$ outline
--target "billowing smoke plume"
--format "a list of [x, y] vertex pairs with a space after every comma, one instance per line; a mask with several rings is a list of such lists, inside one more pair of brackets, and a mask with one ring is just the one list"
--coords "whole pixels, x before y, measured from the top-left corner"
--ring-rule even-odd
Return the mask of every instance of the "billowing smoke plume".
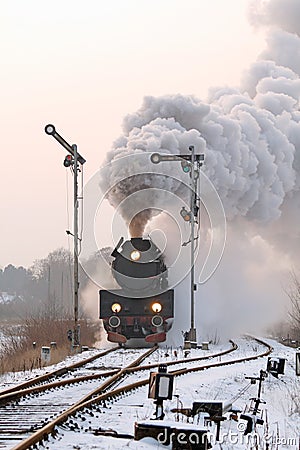
[[279, 30], [285, 31], [289, 33], [300, 35], [300, 25], [299, 21], [300, 13], [300, 4], [298, 0], [273, 0], [269, 1], [261, 0], [252, 0], [249, 9], [249, 20], [254, 25], [267, 26]]
[[[205, 163], [202, 168], [216, 188], [222, 200], [230, 227], [244, 230], [241, 239], [249, 239], [249, 248], [264, 244], [254, 236], [261, 236], [270, 246], [275, 245], [274, 253], [286, 262], [286, 267], [294, 262], [298, 263], [297, 245], [299, 241], [300, 183], [300, 113], [299, 109], [300, 87], [300, 0], [284, 0], [258, 1], [251, 2], [250, 17], [252, 24], [269, 27], [266, 50], [244, 75], [239, 90], [227, 87], [211, 89], [205, 103], [195, 96], [169, 95], [158, 97], [146, 97], [140, 109], [126, 117], [123, 124], [124, 134], [114, 143], [113, 148], [108, 154], [106, 163], [110, 163], [125, 155], [147, 152], [186, 153], [189, 146], [194, 145], [197, 151], [205, 153]], [[108, 188], [113, 186], [107, 197], [113, 206], [118, 206], [128, 196], [140, 189], [151, 187], [162, 187], [161, 180], [155, 176], [139, 177], [121, 185], [116, 184], [116, 173], [108, 170], [101, 183]], [[145, 210], [145, 220], [141, 220], [140, 234], [147, 220], [151, 218], [154, 210]], [[169, 180], [163, 188], [175, 192], [178, 188]], [[128, 223], [132, 213], [126, 208], [122, 213]], [[131, 177], [131, 167], [123, 167], [124, 176]], [[257, 276], [256, 272], [251, 269], [244, 276]], [[149, 162], [149, 172], [153, 172], [153, 165]], [[156, 206], [154, 197], [150, 205]], [[250, 263], [255, 266], [253, 256]]]
[[[113, 150], [108, 153], [105, 164], [108, 164], [105, 170], [101, 172], [101, 186], [103, 190], [108, 192], [106, 196], [113, 207], [119, 208], [124, 219], [135, 236], [142, 236], [145, 225], [149, 219], [158, 214], [164, 195], [168, 198], [167, 193], [183, 193], [185, 188], [180, 181], [183, 175], [180, 168], [173, 166], [169, 173], [176, 176], [165, 177], [156, 173], [156, 166], [150, 162], [150, 158], [144, 159], [141, 166], [139, 155], [146, 152], [157, 152], [178, 154], [187, 152], [188, 147], [193, 144], [197, 145], [197, 149], [204, 150], [205, 142], [196, 129], [189, 129], [180, 123], [172, 113], [165, 117], [159, 117], [160, 113], [153, 111], [155, 118], [144, 119], [143, 124], [139, 124], [140, 119], [129, 115], [124, 122], [124, 135], [115, 142]], [[197, 104], [197, 100], [178, 96], [184, 102], [192, 102], [193, 106], [192, 115], [196, 114], [199, 119], [208, 111], [209, 107], [205, 105]], [[176, 101], [176, 97], [165, 97], [156, 100], [166, 103], [170, 102], [171, 107]], [[128, 163], [113, 164], [108, 163], [118, 163], [121, 157], [136, 156], [138, 158], [130, 158]], [[135, 196], [131, 194], [148, 190], [146, 196]], [[145, 101], [155, 102], [155, 98], [146, 98]], [[183, 105], [182, 115], [185, 115], [185, 105]], [[134, 211], [140, 211], [135, 218]], [[142, 175], [134, 175], [140, 171]], [[149, 190], [149, 188], [156, 188], [156, 190]], [[151, 208], [146, 207], [151, 204]]]
[[129, 224], [129, 232], [131, 237], [140, 237], [142, 236], [147, 223], [153, 215], [154, 214], [152, 210], [148, 208], [144, 210], [135, 215]]
[[[279, 218], [286, 199], [294, 196], [300, 185], [300, 115], [299, 111], [300, 79], [296, 72], [295, 61], [299, 65], [300, 39], [296, 36], [284, 32], [282, 49], [276, 42], [271, 42], [265, 54], [276, 61], [264, 60], [253, 65], [245, 76], [240, 90], [229, 88], [211, 89], [207, 103], [205, 103], [193, 96], [174, 95], [156, 98], [146, 97], [141, 108], [137, 112], [126, 117], [123, 125], [124, 135], [115, 142], [113, 149], [107, 156], [107, 162], [113, 161], [123, 155], [147, 151], [155, 152], [186, 153], [189, 145], [194, 145], [197, 150], [205, 153], [205, 163], [203, 169], [215, 186], [223, 202], [228, 220], [241, 215], [247, 219], [265, 223]], [[135, 190], [155, 186], [161, 188], [155, 177], [136, 177], [136, 183], [128, 182], [115, 186], [113, 170], [105, 180], [108, 186], [114, 186], [108, 196], [110, 202], [115, 206]], [[271, 15], [266, 4], [256, 19], [263, 22], [263, 17], [280, 19], [280, 8], [285, 9], [287, 3], [299, 10], [298, 2], [292, 1], [278, 1], [270, 2], [273, 7]], [[286, 17], [284, 21], [287, 29], [296, 29], [296, 21], [289, 23]], [[286, 52], [284, 46], [288, 35], [288, 46], [292, 45], [292, 52]], [[123, 172], [130, 176], [130, 168], [126, 167]], [[255, 18], [255, 12], [252, 7], [251, 18]], [[149, 171], [153, 170], [153, 166], [149, 161]], [[285, 59], [283, 68], [280, 56]], [[172, 190], [172, 185], [165, 188]], [[147, 216], [151, 216], [147, 210]]]

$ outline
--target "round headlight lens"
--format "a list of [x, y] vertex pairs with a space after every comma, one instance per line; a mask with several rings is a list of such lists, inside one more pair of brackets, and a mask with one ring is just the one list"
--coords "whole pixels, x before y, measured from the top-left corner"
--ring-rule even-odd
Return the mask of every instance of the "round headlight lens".
[[120, 318], [117, 316], [111, 316], [109, 319], [109, 324], [112, 328], [116, 328], [119, 327], [120, 323], [121, 323]]
[[114, 313], [118, 313], [120, 312], [122, 308], [120, 304], [118, 303], [114, 303], [111, 307], [111, 308]]
[[161, 316], [157, 315], [155, 315], [154, 317], [153, 315], [151, 322], [154, 327], [161, 327], [163, 324], [163, 318]]
[[138, 261], [140, 259], [141, 255], [141, 253], [137, 250], [135, 250], [131, 252], [130, 257], [133, 261]]
[[154, 303], [153, 303], [151, 307], [153, 312], [156, 313], [157, 313], [161, 312], [162, 308], [162, 305], [160, 303], [156, 302]]

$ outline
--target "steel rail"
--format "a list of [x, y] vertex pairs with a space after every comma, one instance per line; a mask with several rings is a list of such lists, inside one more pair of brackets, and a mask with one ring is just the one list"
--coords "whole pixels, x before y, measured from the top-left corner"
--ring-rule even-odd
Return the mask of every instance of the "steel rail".
[[[66, 421], [70, 416], [74, 416], [77, 412], [86, 408], [90, 408], [96, 404], [105, 404], [105, 401], [110, 400], [126, 393], [147, 385], [149, 381], [149, 379], [140, 380], [101, 394], [95, 397], [98, 393], [109, 388], [124, 375], [133, 371], [134, 363], [126, 368], [120, 370], [118, 374], [113, 375], [111, 379], [104, 383], [91, 393], [69, 408], [49, 423], [20, 443], [15, 446], [12, 450], [25, 450], [41, 441], [47, 440], [49, 434], [55, 434], [55, 427]], [[262, 340], [257, 338], [252, 338], [256, 341], [267, 348], [264, 352], [258, 354], [221, 362], [207, 364], [204, 366], [200, 366], [181, 369], [170, 372], [175, 376], [179, 376], [198, 371], [202, 371], [207, 369], [245, 362], [257, 359], [269, 355], [273, 350], [272, 346]], [[237, 348], [236, 344], [232, 343], [232, 351]], [[184, 362], [189, 363], [188, 359], [181, 360], [180, 363]], [[145, 354], [144, 358], [143, 355], [138, 359], [145, 359], [148, 355]], [[151, 368], [156, 366], [159, 364], [150, 364]], [[196, 360], [199, 358], [190, 358]], [[227, 349], [226, 353], [230, 353]], [[175, 362], [171, 362], [175, 364], [179, 362]]]
[[114, 348], [108, 349], [104, 351], [78, 362], [55, 370], [31, 379], [25, 382], [19, 384], [13, 387], [6, 389], [0, 391], [0, 401], [3, 396], [10, 393], [22, 390], [43, 382], [52, 378], [66, 374], [68, 372], [84, 366], [86, 364], [117, 350], [119, 350], [119, 346]]
[[[92, 391], [65, 411], [59, 416], [51, 422], [27, 438], [20, 443], [15, 446], [14, 449], [28, 449], [32, 445], [33, 445], [41, 439], [38, 432], [39, 432], [46, 436], [51, 433], [51, 426], [54, 422], [55, 425], [58, 419], [63, 421], [70, 415], [70, 411], [79, 407], [82, 402], [86, 402], [91, 401], [92, 397], [98, 394], [103, 389], [105, 389], [111, 386], [117, 381], [125, 375], [126, 368], [121, 369], [108, 380], [96, 389]], [[159, 348], [155, 345], [155, 346], [149, 349], [140, 356], [134, 361], [127, 366], [127, 368], [131, 368], [139, 364], [150, 355]], [[50, 426], [48, 434], [43, 431], [46, 429], [48, 430], [48, 425]], [[38, 433], [38, 438], [36, 438], [37, 434]]]
[[[238, 347], [236, 343], [235, 343], [231, 340], [229, 340], [231, 347], [228, 349], [215, 353], [211, 355], [195, 357], [191, 358], [187, 358], [165, 362], [163, 364], [168, 365], [166, 366], [181, 364], [189, 362], [201, 361], [202, 360], [219, 357], [232, 352], [238, 349]], [[151, 369], [156, 367], [162, 363], [154, 363], [145, 366], [133, 368], [131, 369], [127, 369], [127, 372], [132, 372], [139, 371], [143, 370], [143, 368], [147, 369]]]
[[[120, 369], [115, 369], [110, 371], [101, 373], [88, 375], [56, 381], [49, 383], [24, 389], [6, 394], [0, 395], [0, 405], [10, 401], [19, 399], [28, 395], [45, 391], [49, 389], [56, 388], [91, 380], [110, 377], [118, 373]], [[176, 360], [165, 362], [163, 363], [168, 366], [199, 361], [222, 356], [236, 350], [238, 347], [234, 342], [230, 340], [231, 346], [230, 348], [210, 355]], [[151, 369], [159, 366], [162, 362], [158, 362], [142, 366], [138, 366], [128, 367], [124, 369], [124, 375], [140, 371], [150, 370]]]
[[[175, 371], [169, 372], [175, 376], [179, 376], [198, 371], [203, 371], [207, 369], [229, 365], [254, 360], [263, 357], [267, 356], [273, 351], [273, 347], [267, 343], [262, 340], [257, 338], [252, 338], [261, 344], [267, 347], [267, 350], [259, 354], [221, 362], [213, 363], [202, 366], [180, 369]], [[86, 404], [83, 404], [80, 406], [85, 407], [90, 406], [93, 402], [98, 403], [104, 400], [107, 400], [114, 397], [131, 390], [130, 388], [135, 389], [142, 386], [149, 384], [149, 379], [145, 379], [119, 388], [115, 390], [101, 395]]]

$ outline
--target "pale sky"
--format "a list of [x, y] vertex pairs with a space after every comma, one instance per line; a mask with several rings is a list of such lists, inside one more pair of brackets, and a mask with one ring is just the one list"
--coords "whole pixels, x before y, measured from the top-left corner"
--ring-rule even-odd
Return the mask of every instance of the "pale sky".
[[[264, 34], [250, 27], [247, 21], [248, 0], [86, 0], [53, 0], [47, 4], [39, 0], [1, 0], [0, 30], [1, 80], [0, 86], [1, 174], [0, 179], [1, 193], [0, 262], [1, 268], [10, 263], [27, 267], [36, 259], [46, 257], [49, 252], [61, 246], [67, 247], [66, 170], [62, 165], [66, 152], [55, 140], [44, 133], [44, 126], [52, 122], [69, 143], [76, 143], [87, 161], [85, 165], [85, 181], [94, 174], [115, 139], [120, 135], [123, 116], [140, 108], [144, 95], [193, 94], [204, 100], [210, 86], [238, 85], [243, 71], [253, 62], [264, 48]], [[70, 215], [72, 211], [72, 178], [68, 170]]]

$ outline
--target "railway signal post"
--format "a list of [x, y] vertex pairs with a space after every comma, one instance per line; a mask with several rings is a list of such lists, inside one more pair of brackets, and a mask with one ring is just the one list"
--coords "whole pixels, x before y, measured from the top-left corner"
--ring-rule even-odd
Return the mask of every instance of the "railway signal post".
[[296, 356], [295, 354], [296, 360], [296, 375], [299, 376], [300, 376], [300, 352], [296, 352]]
[[196, 191], [195, 168], [195, 157], [194, 146], [190, 146], [189, 149], [191, 152], [191, 214], [191, 268], [190, 266], [191, 274], [191, 321], [189, 335], [189, 339], [192, 346], [197, 346], [197, 340], [195, 324], [195, 315], [194, 294], [196, 289], [195, 280], [195, 272], [194, 268], [195, 264], [195, 213], [194, 208], [196, 207], [197, 195]]
[[[48, 124], [45, 128], [46, 134], [53, 136], [69, 153], [65, 158], [63, 165], [66, 167], [72, 167], [74, 178], [74, 231], [73, 235], [74, 241], [74, 274], [74, 325], [72, 340], [73, 349], [78, 349], [80, 346], [80, 328], [78, 322], [79, 277], [78, 247], [78, 239], [79, 241], [78, 232], [78, 173], [80, 170], [77, 164], [83, 165], [86, 161], [78, 152], [76, 144], [71, 145], [60, 136], [57, 132], [54, 125]], [[68, 234], [72, 234], [69, 231]]]
[[163, 420], [165, 415], [163, 409], [163, 400], [172, 400], [173, 387], [173, 383], [174, 375], [167, 373], [167, 366], [164, 364], [160, 364], [157, 372], [151, 372], [150, 374], [149, 385], [148, 398], [151, 398], [155, 400], [156, 407], [155, 416], [155, 420]]
[[[195, 154], [194, 146], [190, 146], [189, 149], [191, 153], [187, 155], [180, 154], [178, 155], [153, 153], [150, 158], [152, 163], [157, 164], [164, 161], [172, 162], [173, 161], [181, 161], [182, 170], [186, 173], [190, 173], [191, 181], [190, 188], [191, 186], [190, 212], [186, 212], [184, 208], [182, 209], [180, 213], [184, 219], [189, 221], [191, 225], [191, 234], [190, 238], [191, 250], [191, 274], [190, 281], [191, 279], [190, 295], [191, 305], [190, 328], [188, 335], [188, 339], [194, 348], [197, 344], [197, 337], [195, 325], [195, 292], [196, 288], [195, 279], [195, 220], [198, 215], [199, 208], [197, 204], [198, 199], [197, 188], [197, 179], [200, 175], [200, 167], [202, 166], [204, 159], [204, 154]], [[195, 170], [195, 164], [197, 164], [197, 170]]]

